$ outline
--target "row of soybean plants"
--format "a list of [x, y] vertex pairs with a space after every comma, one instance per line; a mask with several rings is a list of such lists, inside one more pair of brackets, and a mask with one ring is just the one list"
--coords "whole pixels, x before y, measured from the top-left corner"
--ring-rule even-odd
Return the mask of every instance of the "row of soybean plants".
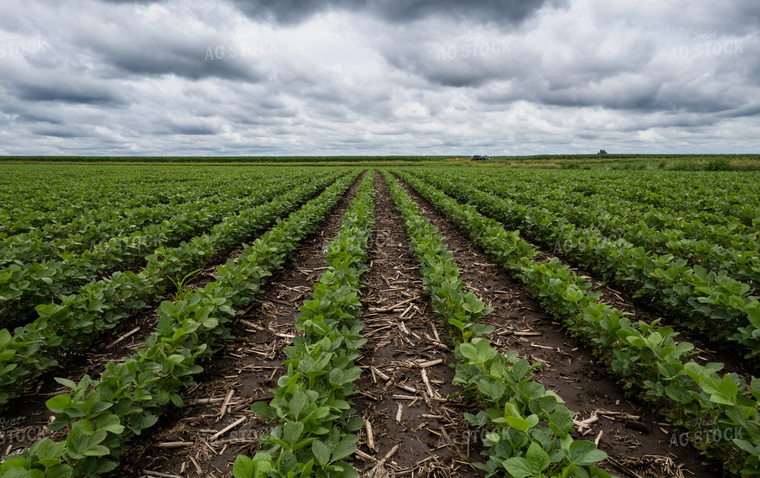
[[725, 271], [718, 273], [708, 271], [700, 266], [689, 267], [685, 259], [651, 253], [624, 240], [606, 238], [597, 228], [579, 228], [562, 217], [543, 208], [527, 206], [480, 190], [440, 171], [434, 173], [417, 171], [416, 174], [464, 202], [476, 206], [478, 210], [512, 228], [521, 230], [529, 239], [547, 247], [558, 247], [562, 254], [600, 277], [629, 291], [636, 297], [642, 298], [686, 327], [700, 331], [708, 340], [721, 344], [733, 343], [740, 345], [749, 358], [760, 354], [760, 301], [750, 293], [750, 286], [727, 275]]
[[[38, 261], [45, 258], [58, 257], [62, 254], [76, 254], [84, 252], [96, 244], [113, 236], [128, 234], [178, 213], [182, 213], [182, 206], [214, 196], [219, 202], [227, 197], [238, 197], [250, 192], [250, 185], [242, 182], [231, 188], [220, 189], [215, 182], [178, 182], [174, 185], [125, 183], [133, 195], [125, 197], [126, 192], [107, 182], [97, 187], [92, 186], [79, 198], [68, 198], [58, 194], [47, 196], [51, 207], [58, 203], [58, 209], [41, 208], [29, 212], [45, 223], [35, 226], [30, 224], [29, 230], [15, 233], [0, 232], [0, 266], [6, 266], [12, 263]], [[26, 200], [8, 191], [8, 203], [22, 203]], [[99, 203], [84, 195], [88, 191], [102, 197], [103, 201]], [[23, 212], [13, 209], [9, 212], [24, 217]], [[62, 210], [68, 212], [63, 220], [57, 218], [63, 214]]]
[[[0, 269], [0, 326], [10, 327], [23, 324], [35, 306], [59, 296], [76, 292], [81, 286], [115, 271], [127, 269], [141, 264], [145, 256], [159, 247], [172, 247], [201, 233], [232, 214], [265, 202], [303, 181], [303, 177], [294, 177], [283, 181], [270, 181], [261, 185], [254, 191], [244, 191], [242, 196], [223, 194], [210, 196], [200, 201], [185, 203], [174, 210], [171, 215], [160, 218], [159, 222], [147, 225], [142, 229], [101, 241], [79, 254], [62, 252], [56, 257], [39, 260], [15, 260], [9, 265]], [[76, 236], [64, 241], [77, 241]], [[36, 244], [48, 244], [44, 240]]]
[[310, 299], [305, 301], [297, 318], [297, 329], [304, 333], [293, 338], [293, 344], [285, 349], [287, 372], [279, 378], [271, 402], [255, 402], [251, 408], [257, 415], [270, 419], [277, 426], [258, 441], [263, 449], [251, 457], [240, 455], [234, 462], [233, 473], [236, 478], [256, 478], [268, 476], [356, 477], [357, 473], [345, 461], [355, 452], [358, 437], [355, 433], [363, 424], [361, 417], [351, 417], [355, 412], [349, 399], [353, 392], [353, 382], [360, 376], [360, 369], [354, 363], [366, 341], [361, 334], [363, 326], [359, 319], [362, 306], [359, 299], [362, 273], [367, 270], [367, 249], [374, 225], [374, 171], [368, 171], [344, 217], [339, 233], [328, 245], [325, 260], [328, 267], [315, 285]]
[[[352, 393], [351, 383], [359, 377], [360, 369], [353, 365], [365, 340], [360, 335], [362, 325], [357, 319], [362, 310], [358, 297], [361, 273], [366, 269], [366, 249], [372, 226], [372, 185], [366, 180], [366, 190], [360, 190], [344, 221], [341, 232], [329, 246], [326, 261], [329, 267], [315, 287], [313, 298], [305, 303], [296, 324], [305, 336], [294, 338], [294, 345], [286, 349], [288, 370], [279, 380], [271, 403], [259, 402], [251, 406], [254, 412], [278, 423], [273, 431], [260, 440], [263, 449], [252, 458], [241, 456], [236, 460], [233, 472], [236, 478], [250, 478], [268, 476], [311, 476], [352, 477], [358, 474], [343, 461], [354, 452], [358, 438], [354, 433], [362, 425], [362, 419], [352, 416], [351, 403], [345, 399]], [[415, 254], [421, 261], [423, 278], [432, 294], [436, 310], [458, 334], [457, 357], [459, 361], [456, 380], [468, 393], [476, 395], [486, 410], [468, 417], [472, 422], [489, 430], [485, 443], [491, 448], [489, 463], [483, 467], [492, 474], [508, 472], [513, 476], [609, 476], [592, 464], [606, 457], [593, 443], [571, 439], [573, 413], [561, 405], [559, 397], [530, 380], [528, 361], [517, 361], [515, 352], [503, 357], [481, 336], [493, 329], [476, 321], [489, 310], [473, 294], [465, 292], [455, 263], [431, 225], [420, 217], [417, 207], [392, 179], [388, 178], [395, 203], [402, 214]], [[548, 423], [538, 425], [543, 418]]]
[[[592, 284], [584, 277], [577, 275], [555, 258], [547, 262], [537, 262], [538, 250], [521, 239], [517, 231], [507, 232], [499, 222], [484, 216], [473, 206], [459, 203], [429, 182], [407, 173], [399, 172], [400, 176], [421, 195], [469, 235], [471, 239], [505, 268], [527, 285], [546, 310], [562, 321], [572, 333], [584, 339], [593, 346], [600, 359], [628, 390], [636, 393], [675, 425], [695, 435], [730, 429], [732, 433], [728, 440], [723, 436], [710, 440], [694, 440], [694, 445], [707, 456], [723, 463], [725, 470], [736, 476], [760, 475], [760, 380], [753, 378], [748, 382], [734, 374], [718, 374], [723, 365], [712, 363], [704, 367], [691, 360], [693, 344], [674, 340], [677, 334], [672, 328], [639, 322], [632, 323], [622, 312], [598, 301], [599, 294], [591, 291]], [[705, 423], [712, 424], [713, 430], [702, 430]]]
[[[29, 251], [29, 255], [18, 255], [20, 260], [34, 259], [33, 252], [42, 253], [80, 252], [101, 239], [110, 229], [113, 236], [137, 230], [145, 219], [155, 213], [153, 209], [160, 209], [198, 200], [213, 194], [228, 195], [233, 194], [244, 195], [250, 183], [265, 181], [270, 174], [281, 175], [288, 173], [277, 167], [259, 170], [232, 171], [222, 168], [215, 170], [158, 167], [146, 168], [134, 165], [128, 167], [109, 165], [93, 165], [86, 168], [68, 165], [23, 165], [4, 167], [0, 174], [0, 191], [6, 200], [0, 205], [0, 238], [17, 240], [15, 252], [22, 253], [24, 244], [37, 249]], [[79, 242], [56, 242], [69, 237], [78, 238]], [[50, 244], [44, 249], [37, 245], [37, 239]], [[5, 265], [5, 254], [0, 254], [0, 264]], [[248, 181], [238, 181], [242, 175]]]
[[[750, 199], [758, 193], [757, 173], [747, 173], [724, 172], [716, 173], [700, 172], [696, 173], [652, 171], [565, 171], [549, 170], [519, 171], [510, 170], [506, 175], [512, 180], [534, 184], [545, 192], [551, 192], [552, 187], [567, 185], [574, 190], [590, 197], [597, 194], [603, 197], [615, 197], [621, 204], [642, 215], [654, 209], [677, 213], [707, 224], [721, 225], [740, 224], [750, 227], [757, 221], [759, 205]], [[745, 230], [739, 227], [736, 232]], [[496, 175], [504, 177], [500, 172]]]
[[162, 174], [151, 171], [149, 177], [140, 169], [119, 168], [115, 169], [98, 165], [87, 169], [67, 165], [4, 165], [0, 173], [0, 191], [5, 199], [0, 206], [0, 238], [31, 232], [43, 235], [47, 240], [81, 230], [71, 223], [87, 226], [107, 217], [106, 211], [129, 210], [151, 204], [169, 204], [179, 199], [173, 192], [187, 191], [187, 195], [191, 196], [191, 185], [206, 181], [197, 172], [193, 173], [173, 171], [171, 175]]
[[59, 379], [71, 392], [53, 397], [47, 403], [49, 409], [58, 415], [49, 428], [56, 431], [68, 427], [66, 438], [59, 442], [46, 438], [35, 443], [19, 455], [7, 457], [0, 467], [2, 478], [26, 476], [53, 477], [93, 477], [114, 470], [129, 438], [150, 428], [170, 403], [180, 407], [182, 390], [194, 383], [193, 376], [202, 371], [201, 361], [211, 357], [215, 341], [232, 338], [226, 325], [250, 303], [274, 271], [280, 268], [305, 237], [316, 230], [357, 177], [358, 172], [339, 179], [318, 196], [277, 224], [224, 266], [218, 268], [214, 281], [186, 295], [184, 299], [174, 302], [165, 301], [158, 308], [158, 325], [151, 335], [133, 355], [120, 362], [107, 364], [99, 381], [86, 376], [78, 383]]
[[466, 418], [474, 425], [484, 430], [487, 463], [474, 465], [487, 472], [487, 476], [506, 474], [518, 478], [543, 476], [608, 477], [609, 474], [594, 465], [606, 458], [606, 454], [597, 448], [593, 442], [572, 439], [574, 413], [566, 408], [558, 395], [532, 380], [531, 370], [535, 367], [526, 360], [518, 360], [517, 351], [510, 351], [505, 355], [500, 354], [483, 335], [494, 332], [493, 326], [478, 323], [479, 319], [491, 311], [473, 294], [465, 290], [466, 284], [460, 279], [458, 266], [432, 224], [420, 214], [419, 208], [392, 176], [385, 173], [392, 197], [401, 215], [427, 289], [431, 295], [434, 309], [452, 331], [457, 362], [454, 383], [462, 387], [462, 393], [475, 399], [484, 408], [475, 415], [467, 414]]
[[[628, 172], [586, 174], [564, 171], [517, 172], [509, 170], [487, 175], [480, 170], [469, 173], [477, 178], [477, 183], [504, 197], [534, 204], [541, 204], [545, 201], [565, 200], [568, 204], [577, 207], [588, 207], [604, 212], [635, 217], [636, 221], [660, 231], [667, 230], [679, 238], [704, 239], [726, 247], [738, 247], [758, 239], [757, 218], [760, 208], [750, 199], [759, 189], [748, 175], [727, 175], [709, 176], [680, 173], [674, 178], [662, 173], [641, 174]], [[627, 198], [631, 192], [635, 192], [634, 198]], [[663, 185], [667, 185], [667, 191], [663, 191]]]
[[[622, 201], [610, 191], [605, 194], [597, 191], [596, 184], [575, 184], [572, 178], [560, 177], [568, 181], [561, 184], [547, 184], [547, 178], [537, 175], [532, 179], [521, 181], [510, 173], [496, 175], [473, 174], [479, 189], [519, 203], [544, 208], [583, 228], [596, 227], [609, 238], [622, 238], [659, 255], [670, 254], [685, 259], [690, 266], [698, 265], [717, 271], [725, 271], [735, 279], [749, 284], [753, 293], [760, 293], [760, 257], [757, 252], [760, 248], [760, 215], [754, 224], [748, 226], [729, 212], [720, 214], [702, 210], [698, 202], [684, 197], [672, 200], [672, 204], [643, 211], [630, 202]], [[725, 184], [720, 188], [709, 190], [700, 183], [697, 187], [703, 198], [716, 199], [731, 185]], [[688, 176], [684, 176], [684, 182], [674, 190], [684, 191], [691, 186]], [[717, 214], [723, 219], [721, 224], [710, 224], [698, 218], [713, 219]], [[750, 195], [741, 202], [751, 204]], [[680, 205], [679, 210], [670, 209], [676, 204]]]
[[[644, 176], [645, 183], [631, 173], [606, 176], [589, 176], [563, 172], [544, 172], [530, 175], [508, 172], [485, 176], [478, 171], [474, 171], [478, 184], [499, 195], [521, 202], [549, 207], [545, 202], [553, 205], [555, 201], [562, 201], [578, 209], [579, 219], [584, 208], [589, 208], [600, 214], [611, 214], [615, 220], [620, 215], [637, 227], [632, 236], [654, 244], [662, 244], [662, 240], [676, 240], [681, 239], [706, 240], [726, 248], [751, 249], [758, 239], [758, 229], [760, 209], [750, 198], [757, 194], [758, 186], [746, 182], [750, 179], [743, 175], [719, 176], [720, 180], [681, 173], [679, 184], [667, 183], [675, 197], [661, 198], [661, 194], [646, 190], [662, 181], [662, 175], [655, 173]], [[640, 201], [622, 199], [626, 191], [644, 189]], [[754, 215], [751, 221], [743, 220], [742, 209], [749, 209]], [[715, 209], [709, 205], [725, 202], [725, 207]], [[655, 237], [646, 237], [647, 226]], [[667, 233], [663, 238], [657, 237], [656, 233]], [[613, 180], [613, 186], [604, 184]]]
[[281, 217], [294, 210], [342, 174], [335, 172], [295, 186], [282, 195], [250, 209], [244, 209], [227, 217], [204, 234], [173, 248], [159, 248], [146, 257], [146, 264], [141, 272], [119, 271], [104, 279], [92, 282], [82, 287], [78, 294], [62, 296], [59, 300], [37, 306], [38, 319], [12, 332], [6, 329], [0, 330], [0, 405], [27, 390], [40, 373], [53, 367], [71, 350], [79, 350], [96, 339], [99, 333], [112, 329], [124, 318], [147, 306], [169, 286], [173, 278], [185, 276], [249, 238], [264, 231]]
[[[704, 200], [718, 202], [728, 194], [728, 190], [738, 186], [734, 182], [744, 177], [724, 177], [722, 182], [703, 183], [689, 175], [683, 174], [681, 184], [671, 187], [679, 196], [662, 205], [638, 204], [620, 199], [619, 190], [599, 187], [596, 180], [590, 182], [588, 177], [570, 176], [554, 173], [537, 174], [532, 177], [503, 173], [486, 177], [476, 173], [478, 188], [522, 204], [543, 207], [568, 219], [580, 226], [598, 228], [612, 238], [620, 237], [660, 254], [670, 253], [688, 259], [690, 263], [717, 269], [725, 269], [737, 279], [748, 281], [757, 276], [756, 252], [760, 244], [760, 219], [747, 223], [733, 213], [742, 206], [750, 207], [760, 215], [760, 209], [750, 198], [755, 196], [757, 187], [741, 187], [746, 196], [741, 199], [735, 198], [728, 203], [733, 209], [716, 213], [702, 204]], [[699, 193], [700, 200], [685, 193], [694, 187]], [[646, 184], [656, 181], [659, 176], [651, 176]], [[634, 184], [625, 184], [626, 189], [634, 188]], [[630, 172], [619, 180], [630, 178]]]

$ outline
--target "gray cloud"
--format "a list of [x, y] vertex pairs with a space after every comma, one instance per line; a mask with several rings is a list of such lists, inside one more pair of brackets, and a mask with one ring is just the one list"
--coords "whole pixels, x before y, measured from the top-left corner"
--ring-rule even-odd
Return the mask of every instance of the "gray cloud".
[[74, 81], [62, 82], [60, 78], [56, 79], [51, 78], [50, 81], [35, 81], [17, 85], [16, 92], [20, 99], [28, 101], [44, 101], [105, 106], [122, 104], [123, 100], [118, 92], [99, 85], [95, 85], [88, 81], [78, 83]]
[[332, 10], [347, 10], [377, 16], [390, 23], [407, 23], [430, 17], [447, 17], [462, 20], [474, 20], [504, 25], [519, 23], [546, 5], [561, 4], [560, 0], [545, 0], [530, 2], [518, 0], [476, 0], [468, 2], [453, 0], [334, 0], [319, 2], [307, 0], [233, 0], [236, 6], [253, 19], [288, 24], [299, 23], [316, 14]]
[[470, 2], [463, 2], [455, 0], [446, 0], [442, 1], [432, 0], [405, 1], [401, 0], [382, 1], [376, 0], [373, 6], [385, 19], [391, 22], [404, 22], [432, 16], [452, 16], [460, 20], [467, 19], [499, 24], [520, 22], [547, 4], [553, 3], [545, 1], [526, 2], [518, 0], [482, 0]]
[[8, 0], [0, 4], [0, 154], [470, 154], [526, 154], [548, 152], [689, 152], [752, 151], [760, 134], [760, 7], [750, 0], [730, 0], [721, 5], [699, 0], [637, 4], [596, 0], [500, 2], [333, 0], [327, 2], [215, 0], [188, 2], [180, 0], [72, 0], [65, 2]]

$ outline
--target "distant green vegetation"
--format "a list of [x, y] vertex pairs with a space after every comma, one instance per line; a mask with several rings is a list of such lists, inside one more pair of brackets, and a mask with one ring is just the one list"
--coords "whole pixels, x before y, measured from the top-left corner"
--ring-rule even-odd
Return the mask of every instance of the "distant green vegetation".
[[637, 155], [621, 154], [595, 154], [593, 155], [552, 155], [496, 157], [497, 161], [518, 167], [541, 168], [577, 169], [586, 170], [598, 169], [615, 170], [654, 170], [677, 171], [753, 171], [760, 170], [760, 156], [756, 154], [726, 154], [722, 155], [710, 154], [699, 155], [693, 154]]
[[662, 159], [671, 160], [682, 159], [686, 160], [719, 158], [740, 159], [757, 159], [759, 155], [753, 153], [731, 154], [613, 154], [607, 153], [602, 150], [598, 153], [590, 154], [555, 154], [533, 155], [497, 156], [490, 156], [493, 159], [517, 161], [532, 160], [601, 160], [605, 161], [622, 160], [626, 159], [631, 160], [657, 160]]
[[411, 164], [438, 164], [490, 166], [494, 165], [535, 168], [633, 170], [708, 171], [739, 171], [760, 170], [760, 156], [755, 154], [610, 154], [603, 150], [593, 154], [555, 154], [512, 156], [491, 156], [488, 161], [472, 162], [469, 155], [440, 155], [418, 156], [407, 155], [365, 156], [352, 155], [340, 156], [0, 156], [0, 162], [33, 163], [131, 163], [147, 164], [154, 163], [241, 164], [341, 165], [392, 166]]
[[440, 161], [449, 158], [449, 156], [0, 156], [0, 161], [25, 162], [89, 162], [164, 163], [295, 163], [326, 163], [389, 162], [407, 162]]
[[[564, 407], [559, 393], [546, 388], [528, 360], [518, 358], [518, 351], [494, 347], [488, 339], [495, 326], [480, 321], [490, 310], [459, 276], [458, 264], [411, 190], [446, 218], [498, 265], [539, 302], [542, 310], [595, 352], [595, 368], [617, 379], [622, 389], [672, 423], [672, 437], [704, 437], [704, 424], [720, 424], [720, 438], [691, 443], [730, 477], [760, 469], [760, 380], [752, 375], [760, 362], [760, 172], [722, 171], [760, 162], [751, 156], [702, 156], [469, 162], [469, 156], [435, 161], [367, 158], [361, 163], [312, 162], [208, 164], [215, 157], [182, 163], [4, 163], [0, 168], [0, 351], [0, 410], [37, 396], [55, 417], [39, 440], [25, 449], [9, 449], [0, 469], [0, 478], [25, 476], [96, 477], [115, 469], [135, 435], [153, 433], [160, 417], [171, 423], [209, 361], [234, 342], [230, 326], [251, 306], [278, 269], [298, 267], [290, 258], [309, 238], [330, 235], [325, 218], [340, 213], [341, 229], [326, 248], [299, 249], [328, 265], [318, 280], [301, 279], [312, 295], [304, 299], [292, 344], [278, 351], [290, 360], [270, 401], [253, 403], [251, 411], [278, 424], [252, 425], [264, 451], [235, 458], [234, 477], [255, 478], [272, 469], [314, 477], [313, 468], [347, 470], [363, 423], [349, 399], [362, 386], [356, 362], [366, 341], [362, 336], [361, 273], [389, 267], [367, 259], [368, 246], [397, 255], [397, 242], [371, 241], [376, 197], [393, 202], [430, 296], [425, 299], [449, 330], [456, 375], [448, 379], [473, 406], [462, 417], [484, 434], [485, 460], [471, 466], [487, 470], [529, 476], [609, 476], [592, 467], [606, 456], [592, 443], [572, 438], [574, 412]], [[137, 317], [149, 314], [157, 320], [129, 357], [106, 363], [99, 381], [77, 373], [40, 393], [39, 381], [71, 365], [71, 358], [92, 350], [93, 344], [108, 343]], [[600, 299], [596, 280], [625, 292], [663, 322], [636, 320]], [[723, 363], [702, 364], [701, 351], [678, 335], [685, 332], [714, 349], [747, 362], [742, 374], [722, 372]], [[404, 166], [379, 168], [387, 187], [375, 190], [370, 162]], [[344, 214], [338, 207], [342, 198], [355, 197]], [[282, 358], [275, 356], [264, 361], [279, 370]], [[216, 271], [201, 283], [196, 271]]]

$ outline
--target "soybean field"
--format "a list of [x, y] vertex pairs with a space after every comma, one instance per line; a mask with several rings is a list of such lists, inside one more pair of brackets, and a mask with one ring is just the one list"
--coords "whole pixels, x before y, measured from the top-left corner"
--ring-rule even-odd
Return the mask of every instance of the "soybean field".
[[0, 178], [0, 477], [454, 477], [704, 477], [760, 475], [760, 272], [760, 172], [563, 170], [515, 168], [504, 165], [263, 165], [259, 164], [2, 164]]

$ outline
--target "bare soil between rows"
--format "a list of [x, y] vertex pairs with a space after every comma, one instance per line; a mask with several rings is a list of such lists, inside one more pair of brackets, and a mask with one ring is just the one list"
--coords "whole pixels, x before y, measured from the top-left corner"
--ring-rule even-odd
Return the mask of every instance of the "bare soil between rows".
[[567, 407], [576, 413], [576, 421], [589, 423], [576, 433], [576, 437], [592, 441], [598, 440], [598, 446], [610, 456], [603, 466], [608, 472], [622, 476], [641, 477], [722, 476], [705, 465], [702, 458], [692, 446], [670, 446], [674, 433], [669, 425], [644, 404], [626, 397], [620, 386], [606, 373], [604, 365], [597, 363], [590, 349], [582, 343], [567, 335], [560, 324], [542, 310], [540, 305], [521, 282], [507, 273], [429, 203], [406, 185], [404, 186], [421, 208], [424, 216], [436, 226], [460, 268], [461, 277], [478, 297], [495, 310], [482, 321], [497, 327], [490, 339], [500, 351], [517, 350], [521, 358], [543, 365], [535, 372], [535, 379], [564, 399]]
[[445, 399], [459, 389], [451, 383], [454, 377], [452, 347], [448, 333], [434, 313], [400, 216], [390, 197], [388, 187], [378, 174], [376, 181], [376, 220], [373, 244], [369, 252], [370, 269], [364, 278], [367, 284], [363, 291], [364, 314], [359, 318], [365, 325], [364, 334], [368, 341], [358, 362], [365, 370], [355, 385], [360, 394], [354, 398], [356, 411], [370, 425], [363, 430], [359, 450], [352, 464], [363, 476], [375, 477], [398, 476], [439, 477], [482, 476], [470, 463], [483, 460], [478, 454], [478, 444], [460, 439], [472, 433], [462, 416], [464, 412], [476, 412], [473, 404], [464, 402], [461, 398]]
[[303, 301], [309, 298], [312, 288], [325, 268], [324, 257], [325, 248], [338, 232], [344, 215], [360, 183], [360, 177], [339, 202], [316, 233], [306, 238], [285, 267], [273, 274], [262, 293], [231, 327], [235, 339], [219, 345], [211, 362], [204, 364], [205, 370], [196, 377], [197, 385], [183, 393], [187, 406], [169, 409], [149, 435], [135, 438], [122, 458], [122, 465], [112, 476], [150, 476], [215, 477], [230, 476], [235, 458], [242, 453], [252, 457], [258, 449], [258, 439], [272, 428], [267, 421], [254, 415], [249, 408], [253, 402], [272, 399], [271, 389], [276, 387], [278, 379], [286, 370], [282, 363], [286, 358], [283, 351], [291, 342], [291, 337], [297, 333], [295, 321]]
[[[59, 365], [37, 377], [30, 390], [4, 405], [5, 416], [0, 424], [0, 432], [3, 438], [2, 443], [8, 445], [0, 450], [0, 455], [7, 455], [14, 451], [25, 448], [38, 439], [47, 436], [57, 439], [64, 437], [64, 430], [53, 434], [46, 429], [52, 418], [52, 414], [45, 404], [49, 398], [69, 391], [55, 380], [56, 376], [78, 382], [85, 374], [94, 379], [99, 377], [108, 362], [120, 362], [139, 348], [154, 330], [158, 317], [155, 311], [163, 300], [172, 300], [176, 291], [170, 285], [167, 291], [156, 297], [144, 308], [121, 320], [113, 329], [97, 333], [97, 340], [81, 348], [67, 352], [59, 361]], [[215, 256], [186, 283], [185, 290], [189, 291], [201, 288], [213, 280], [218, 267], [225, 265], [228, 259], [235, 259], [243, 249], [242, 244]], [[272, 227], [251, 237], [247, 242], [251, 243]], [[311, 199], [317, 197], [324, 189], [313, 195]]]
[[[357, 363], [364, 371], [355, 385], [354, 408], [369, 424], [360, 431], [359, 451], [351, 464], [363, 475], [376, 478], [393, 476], [434, 477], [482, 476], [471, 464], [482, 459], [480, 434], [464, 421], [463, 412], [475, 412], [474, 406], [455, 394], [452, 347], [447, 330], [433, 312], [398, 212], [393, 204], [386, 183], [376, 175], [376, 226], [369, 253], [370, 269], [365, 275], [362, 292], [364, 335], [368, 340]], [[111, 476], [204, 477], [231, 476], [231, 466], [237, 454], [253, 455], [259, 448], [258, 439], [272, 427], [249, 411], [252, 402], [270, 399], [277, 380], [283, 373], [284, 348], [290, 343], [299, 309], [324, 269], [324, 248], [339, 230], [343, 215], [360, 181], [356, 182], [316, 234], [306, 239], [288, 266], [275, 273], [255, 302], [231, 327], [235, 339], [218, 345], [212, 360], [197, 378], [197, 385], [183, 394], [187, 402], [183, 408], [168, 407], [158, 424], [130, 442], [119, 469]], [[690, 446], [671, 446], [672, 429], [650, 409], [635, 400], [630, 400], [583, 344], [566, 335], [561, 326], [543, 312], [524, 286], [496, 265], [460, 231], [428, 203], [407, 187], [427, 218], [436, 225], [460, 267], [463, 281], [495, 311], [484, 320], [497, 328], [490, 338], [501, 351], [517, 350], [521, 357], [543, 364], [534, 378], [559, 394], [584, 425], [575, 437], [595, 441], [611, 457], [602, 466], [617, 476], [643, 477], [722, 476], [702, 464], [702, 457]], [[45, 426], [50, 414], [43, 402], [60, 391], [52, 376], [65, 376], [78, 380], [84, 372], [96, 376], [107, 362], [131, 353], [152, 330], [156, 314], [146, 311], [107, 334], [93, 351], [76, 356], [67, 367], [45, 375], [35, 393], [14, 403], [11, 415], [25, 417], [24, 426], [31, 430]], [[640, 318], [653, 318], [623, 295], [599, 284], [607, 300]], [[213, 267], [208, 267], [195, 281], [196, 288], [212, 278]], [[138, 330], [115, 345], [111, 344], [137, 326]]]

